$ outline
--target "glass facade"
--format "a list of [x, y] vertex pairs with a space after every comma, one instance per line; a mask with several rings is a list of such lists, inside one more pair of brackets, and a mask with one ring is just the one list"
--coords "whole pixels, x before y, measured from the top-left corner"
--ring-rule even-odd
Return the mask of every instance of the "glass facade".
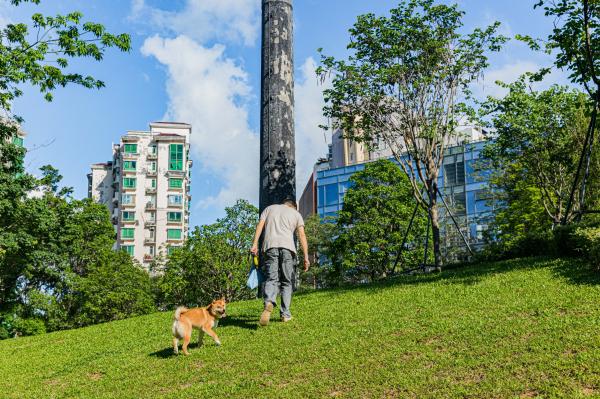
[[[483, 233], [486, 229], [494, 211], [489, 205], [490, 191], [487, 185], [489, 170], [477, 171], [475, 165], [486, 142], [477, 142], [459, 146], [448, 148], [440, 174], [438, 184], [448, 206], [458, 221], [464, 234], [474, 246], [482, 243]], [[344, 197], [351, 185], [349, 179], [356, 172], [364, 169], [365, 164], [359, 164], [339, 168], [317, 171], [317, 212], [322, 219], [335, 218], [343, 206]], [[446, 225], [442, 233], [446, 233], [447, 238], [456, 235], [461, 239], [455, 227]], [[444, 217], [446, 213], [443, 203], [439, 201], [440, 217]], [[457, 237], [452, 237], [453, 243]], [[447, 245], [453, 245], [450, 241]]]

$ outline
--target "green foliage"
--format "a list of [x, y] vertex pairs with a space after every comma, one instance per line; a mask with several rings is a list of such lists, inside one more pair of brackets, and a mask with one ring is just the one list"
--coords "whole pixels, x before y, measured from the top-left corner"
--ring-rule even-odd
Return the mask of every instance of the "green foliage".
[[245, 285], [250, 265], [248, 251], [251, 246], [255, 227], [258, 221], [258, 209], [244, 200], [239, 200], [233, 207], [226, 208], [226, 216], [213, 224], [197, 227], [187, 240], [183, 248], [175, 251], [169, 259], [164, 268], [164, 274], [159, 280], [159, 285], [164, 296], [164, 306], [171, 307], [179, 305], [203, 306], [215, 299], [224, 296], [229, 301], [252, 298], [253, 294]]
[[173, 311], [75, 330], [0, 342], [0, 391], [5, 399], [38, 398], [232, 398], [386, 398], [511, 398], [540, 396], [546, 398], [580, 398], [596, 396], [600, 380], [600, 346], [598, 335], [600, 291], [598, 287], [599, 275], [578, 259], [558, 260], [527, 258], [505, 262], [482, 263], [433, 275], [406, 276], [382, 283], [346, 289], [332, 289], [294, 296], [293, 305], [294, 320], [288, 324], [274, 321], [266, 328], [255, 328], [263, 305], [259, 300], [232, 303], [216, 331], [224, 344], [220, 347], [205, 339], [203, 348], [192, 346], [190, 357], [173, 357], [170, 336]]
[[[301, 287], [322, 288], [338, 285], [342, 278], [343, 273], [330, 261], [335, 257], [334, 238], [337, 233], [337, 228], [335, 223], [331, 220], [322, 220], [317, 213], [304, 220], [309, 254], [311, 263], [311, 267], [308, 272], [301, 272]], [[304, 263], [303, 253], [300, 251], [298, 255], [300, 266]]]
[[[533, 8], [542, 7], [546, 16], [553, 18], [554, 28], [544, 44], [544, 48], [547, 52], [556, 54], [555, 64], [559, 69], [569, 69], [571, 81], [585, 87], [591, 97], [597, 96], [597, 92], [600, 85], [599, 75], [600, 67], [600, 23], [600, 3], [595, 0], [583, 0], [579, 1], [565, 0], [539, 0]], [[527, 36], [519, 36], [522, 40], [529, 44], [534, 50], [542, 49], [541, 41], [533, 39]]]
[[488, 65], [487, 52], [499, 50], [506, 39], [496, 34], [500, 23], [495, 23], [485, 29], [477, 29], [469, 33], [463, 33], [463, 12], [455, 5], [438, 4], [431, 0], [404, 0], [386, 16], [380, 17], [370, 14], [359, 16], [350, 33], [351, 37], [348, 48], [352, 53], [347, 60], [337, 60], [333, 57], [322, 56], [318, 72], [324, 78], [332, 74], [332, 88], [324, 91], [326, 105], [323, 112], [333, 123], [335, 128], [342, 128], [345, 137], [371, 146], [381, 141], [390, 148], [399, 164], [410, 179], [414, 197], [431, 216], [436, 266], [441, 266], [441, 256], [437, 205], [438, 197], [437, 182], [447, 143], [456, 136], [456, 126], [465, 113], [466, 106], [461, 96], [469, 96], [469, 85], [480, 76]]
[[150, 275], [138, 265], [134, 263], [131, 257], [126, 252], [111, 252], [107, 262], [93, 266], [86, 277], [80, 280], [77, 289], [81, 308], [77, 315], [77, 325], [86, 325], [109, 321], [117, 320], [129, 317], [151, 313], [156, 308], [152, 294]]
[[[412, 189], [408, 178], [395, 163], [388, 160], [381, 160], [365, 165], [365, 170], [355, 173], [350, 179], [351, 187], [346, 194], [343, 207], [337, 220], [338, 234], [333, 243], [334, 262], [340, 262], [348, 277], [355, 281], [361, 281], [367, 278], [373, 281], [395, 271], [399, 265], [396, 261], [411, 217], [416, 205], [412, 193]], [[418, 263], [420, 249], [419, 240], [424, 236], [426, 220], [420, 211], [413, 225], [407, 240], [411, 248], [402, 252], [400, 261], [404, 266], [413, 267]]]
[[[32, 16], [31, 27], [24, 23], [9, 24], [0, 31], [0, 108], [10, 111], [12, 101], [23, 94], [21, 87], [24, 83], [36, 86], [48, 101], [52, 101], [52, 93], [56, 88], [74, 84], [89, 88], [102, 88], [105, 84], [91, 76], [69, 71], [70, 60], [78, 58], [92, 58], [97, 61], [102, 60], [106, 49], [114, 47], [121, 51], [130, 51], [131, 41], [128, 34], [110, 34], [101, 23], [83, 22], [83, 15], [76, 11], [65, 15], [45, 16], [37, 13]], [[13, 5], [19, 5], [24, 0], [10, 0]], [[28, 0], [36, 5], [40, 2]]]
[[598, 270], [600, 269], [600, 227], [579, 227], [574, 231], [573, 235], [578, 244], [577, 248], [585, 258], [589, 260], [592, 265]]
[[[546, 91], [535, 92], [528, 86], [527, 75], [512, 84], [499, 83], [510, 91], [505, 97], [500, 99], [489, 97], [481, 106], [480, 112], [484, 118], [490, 118], [488, 125], [496, 130], [497, 134], [492, 143], [486, 146], [483, 155], [498, 172], [491, 178], [492, 186], [499, 189], [500, 198], [509, 208], [502, 213], [520, 221], [524, 228], [545, 230], [549, 224], [556, 226], [565, 218], [569, 221], [573, 220], [579, 208], [574, 206], [566, 216], [566, 207], [575, 176], [574, 175], [586, 135], [590, 108], [585, 95], [575, 90], [555, 85]], [[597, 149], [594, 155], [595, 161], [592, 176], [597, 176], [600, 171], [596, 166], [600, 153]], [[593, 198], [598, 189], [598, 179], [590, 185], [590, 193]], [[504, 234], [512, 234], [518, 230], [500, 226]]]

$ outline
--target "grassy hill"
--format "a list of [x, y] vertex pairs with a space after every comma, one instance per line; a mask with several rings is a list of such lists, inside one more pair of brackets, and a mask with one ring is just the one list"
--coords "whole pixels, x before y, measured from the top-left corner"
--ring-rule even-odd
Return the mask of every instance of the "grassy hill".
[[68, 397], [137, 398], [169, 397], [178, 398], [226, 398], [429, 397], [433, 398], [458, 397], [502, 398], [511, 397], [600, 397], [600, 279], [576, 260], [525, 259], [474, 266], [437, 275], [404, 277], [386, 284], [302, 294], [295, 297], [293, 305], [294, 321], [284, 324], [274, 320], [267, 328], [256, 328], [262, 304], [252, 301], [232, 304], [228, 309], [229, 317], [217, 330], [224, 346], [218, 347], [207, 337], [202, 348], [192, 347], [190, 357], [172, 355], [170, 331], [172, 312], [162, 313], [75, 330], [0, 342], [0, 396], [11, 398], [64, 398]]

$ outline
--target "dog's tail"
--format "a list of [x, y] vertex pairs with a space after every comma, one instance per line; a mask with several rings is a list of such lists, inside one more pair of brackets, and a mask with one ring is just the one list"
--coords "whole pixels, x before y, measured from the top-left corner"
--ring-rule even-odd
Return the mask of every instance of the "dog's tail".
[[181, 306], [177, 308], [174, 315], [174, 320], [179, 321], [181, 313], [183, 313], [189, 310], [189, 309], [183, 306]]

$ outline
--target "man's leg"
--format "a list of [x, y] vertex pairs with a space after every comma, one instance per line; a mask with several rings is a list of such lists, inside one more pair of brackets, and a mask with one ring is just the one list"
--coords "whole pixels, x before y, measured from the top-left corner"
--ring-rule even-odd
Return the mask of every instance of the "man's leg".
[[274, 304], [276, 304], [276, 298], [279, 291], [279, 250], [276, 248], [272, 248], [264, 253], [264, 272], [266, 280], [264, 290], [264, 301], [265, 307], [260, 319], [260, 325], [267, 325], [269, 321], [270, 315]]
[[281, 306], [280, 313], [282, 318], [286, 319], [291, 317], [290, 309], [293, 290], [293, 277], [295, 266], [295, 255], [290, 251], [286, 249], [280, 249], [281, 265], [279, 276], [279, 280], [281, 291]]

